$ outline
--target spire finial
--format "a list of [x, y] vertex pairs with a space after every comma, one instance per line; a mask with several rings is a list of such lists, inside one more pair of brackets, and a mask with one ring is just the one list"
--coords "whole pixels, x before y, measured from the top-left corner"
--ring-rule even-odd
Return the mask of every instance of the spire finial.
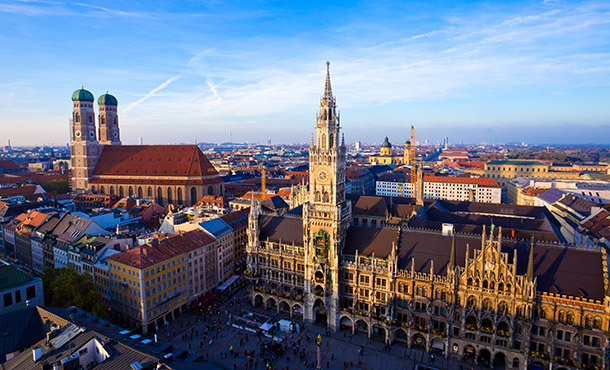
[[326, 62], [327, 70], [326, 81], [324, 94], [324, 98], [327, 99], [332, 99], [332, 91], [330, 77], [330, 69], [329, 71], [330, 62], [328, 61]]
[[450, 256], [449, 267], [451, 269], [455, 268], [456, 262], [456, 252], [455, 237], [455, 233], [452, 233], [452, 240]]
[[81, 89], [84, 89], [84, 85], [81, 85]]
[[534, 236], [532, 236], [529, 254], [528, 265], [526, 275], [529, 280], [533, 280], [534, 276]]

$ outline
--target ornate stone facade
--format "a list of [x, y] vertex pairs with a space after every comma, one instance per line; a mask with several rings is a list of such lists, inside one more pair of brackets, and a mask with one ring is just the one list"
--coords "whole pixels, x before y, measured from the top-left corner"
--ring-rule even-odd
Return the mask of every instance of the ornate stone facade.
[[610, 298], [606, 252], [602, 250], [580, 250], [553, 243], [502, 237], [502, 229], [484, 229], [481, 234], [462, 234], [407, 228], [405, 223], [394, 224], [380, 223], [375, 227], [351, 226], [351, 203], [344, 199], [345, 145], [333, 146], [340, 131], [328, 74], [316, 127], [316, 136], [310, 147], [310, 181], [308, 191], [301, 194], [301, 205], [281, 217], [262, 214], [259, 204], [253, 201], [248, 226], [248, 269], [246, 274], [251, 280], [251, 297], [253, 304], [325, 325], [332, 330], [345, 330], [388, 343], [416, 347], [448, 356], [473, 359], [489, 366], [512, 369], [595, 369], [604, 367], [604, 355], [610, 335]]

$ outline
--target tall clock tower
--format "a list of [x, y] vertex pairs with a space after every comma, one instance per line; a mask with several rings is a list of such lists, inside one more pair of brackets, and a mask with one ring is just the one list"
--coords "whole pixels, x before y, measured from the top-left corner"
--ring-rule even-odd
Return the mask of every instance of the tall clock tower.
[[304, 315], [307, 321], [326, 321], [327, 326], [333, 330], [338, 329], [339, 293], [339, 268], [342, 250], [351, 216], [351, 205], [345, 200], [345, 184], [346, 150], [344, 139], [340, 135], [340, 118], [336, 108], [336, 102], [332, 93], [329, 69], [328, 61], [324, 94], [320, 102], [320, 108], [316, 121], [316, 132], [309, 147], [309, 188], [308, 201], [303, 206], [303, 226], [305, 250]]

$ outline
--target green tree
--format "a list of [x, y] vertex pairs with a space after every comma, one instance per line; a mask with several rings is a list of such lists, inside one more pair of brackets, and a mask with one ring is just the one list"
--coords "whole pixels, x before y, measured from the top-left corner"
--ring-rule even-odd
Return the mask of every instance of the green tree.
[[107, 308], [102, 302], [102, 296], [98, 291], [89, 274], [80, 274], [69, 268], [61, 268], [57, 269], [51, 268], [45, 268], [43, 275], [43, 283], [45, 295], [45, 305], [53, 307], [66, 307], [75, 306], [102, 318], [108, 318], [108, 313]]
[[69, 180], [65, 179], [57, 179], [59, 180], [54, 180], [44, 185], [43, 186], [46, 192], [53, 194], [65, 194], [69, 192], [70, 190]]

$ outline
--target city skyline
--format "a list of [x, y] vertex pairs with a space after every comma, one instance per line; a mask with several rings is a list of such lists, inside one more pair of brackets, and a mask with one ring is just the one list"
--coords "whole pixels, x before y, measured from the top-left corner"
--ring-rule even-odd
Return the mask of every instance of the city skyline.
[[415, 125], [417, 140], [435, 143], [448, 136], [451, 142], [515, 142], [568, 144], [606, 143], [610, 132], [608, 40], [610, 5], [600, 2], [536, 2], [472, 3], [461, 5], [384, 3], [380, 5], [307, 3], [307, 7], [293, 4], [272, 3], [235, 6], [216, 4], [178, 6], [142, 3], [105, 3], [101, 5], [47, 1], [12, 1], [0, 3], [0, 18], [7, 26], [7, 32], [0, 37], [4, 57], [0, 66], [8, 72], [0, 78], [1, 130], [14, 146], [48, 143], [67, 144], [72, 92], [84, 84], [97, 98], [107, 90], [118, 98], [123, 142], [136, 144], [143, 135], [145, 143], [224, 142], [230, 138], [235, 142], [300, 142], [311, 133], [326, 60], [331, 60], [331, 74], [348, 142], [380, 143], [387, 134], [396, 145], [407, 139], [410, 125]]

